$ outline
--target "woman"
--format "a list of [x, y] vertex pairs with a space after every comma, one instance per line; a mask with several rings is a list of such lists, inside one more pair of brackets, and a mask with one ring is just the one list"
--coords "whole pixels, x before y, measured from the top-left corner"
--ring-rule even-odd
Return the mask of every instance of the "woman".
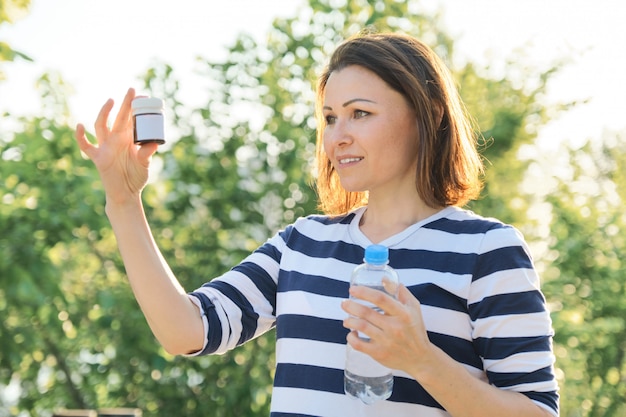
[[[133, 291], [156, 337], [170, 353], [194, 355], [224, 352], [277, 326], [276, 371], [272, 401], [272, 416], [526, 416], [558, 416], [558, 394], [553, 369], [550, 318], [526, 244], [515, 228], [458, 208], [479, 195], [482, 168], [467, 116], [448, 71], [431, 49], [412, 37], [394, 34], [366, 34], [347, 40], [334, 53], [318, 84], [317, 190], [324, 215], [304, 217], [278, 233], [233, 269], [186, 295], [154, 243], [141, 203], [141, 192], [147, 182], [149, 161], [157, 145], [133, 146], [130, 106], [135, 91], [128, 92], [111, 129], [106, 126], [113, 100], [106, 101], [96, 121], [97, 146], [86, 141], [83, 125], [77, 125], [77, 142], [98, 168], [106, 191], [106, 211], [115, 233]], [[394, 370], [394, 390], [390, 399], [367, 406], [343, 393], [343, 372], [346, 342]], [[364, 248], [375, 242], [389, 247], [390, 263], [398, 272], [402, 283], [397, 301], [373, 289], [351, 288], [350, 295], [372, 302], [386, 313], [382, 314], [347, 299], [351, 270], [362, 261]], [[369, 335], [370, 343], [358, 339], [357, 330]]]

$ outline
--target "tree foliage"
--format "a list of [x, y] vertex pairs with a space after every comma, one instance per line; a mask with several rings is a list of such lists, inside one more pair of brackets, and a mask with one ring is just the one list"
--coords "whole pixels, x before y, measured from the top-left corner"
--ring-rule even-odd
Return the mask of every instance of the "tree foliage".
[[626, 256], [626, 217], [622, 207], [626, 199], [626, 170], [625, 135], [609, 134], [600, 144], [589, 142], [581, 149], [564, 149], [570, 168], [559, 173], [554, 190], [548, 198], [552, 212], [550, 249], [553, 261], [546, 273], [545, 289], [550, 295], [556, 334], [556, 352], [565, 383], [562, 405], [567, 412], [566, 417], [597, 417], [620, 416], [626, 413], [626, 289], [623, 273]]
[[[548, 250], [540, 265], [545, 272], [545, 293], [554, 309], [557, 355], [563, 389], [563, 416], [617, 416], [624, 412], [620, 398], [624, 398], [624, 286], [619, 273], [624, 252], [624, 217], [618, 209], [625, 196], [624, 157], [617, 145], [596, 150], [589, 147], [571, 154], [570, 169], [548, 200], [552, 211], [551, 232], [538, 232], [536, 219], [527, 214], [539, 200], [519, 188], [534, 158], [519, 158], [522, 151], [532, 145], [539, 127], [548, 120], [549, 111], [541, 102], [548, 81], [559, 65], [543, 70], [522, 67], [516, 60], [506, 63], [503, 77], [491, 77], [489, 70], [470, 64], [454, 67], [454, 41], [438, 27], [438, 15], [424, 14], [418, 1], [312, 0], [293, 18], [276, 20], [263, 43], [242, 33], [228, 49], [228, 56], [218, 63], [199, 57], [197, 69], [202, 81], [196, 90], [205, 103], [193, 109], [183, 103], [174, 66], [161, 63], [148, 70], [142, 80], [145, 89], [167, 101], [170, 140], [154, 158], [155, 174], [143, 197], [157, 242], [183, 285], [190, 291], [230, 268], [275, 232], [298, 217], [315, 211], [313, 160], [315, 139], [314, 82], [328, 55], [341, 40], [365, 28], [408, 32], [431, 44], [453, 69], [464, 99], [485, 141], [483, 153], [488, 162], [486, 196], [470, 208], [515, 223], [532, 239], [549, 239]], [[153, 338], [127, 284], [114, 239], [103, 210], [104, 198], [94, 166], [80, 155], [68, 124], [67, 89], [60, 76], [52, 74], [41, 77], [42, 115], [17, 121], [20, 127], [15, 133], [1, 132], [0, 147], [0, 416], [49, 416], [55, 408], [139, 407], [147, 417], [180, 415], [241, 416], [268, 415], [274, 364], [274, 336], [271, 332], [226, 355], [190, 358], [168, 356]], [[590, 194], [581, 184], [597, 184], [594, 193]], [[1, 0], [2, 11], [10, 0]]]
[[[30, 0], [0, 0], [0, 25], [13, 22], [19, 16], [26, 13], [30, 5]], [[5, 62], [10, 62], [20, 58], [29, 61], [33, 61], [30, 57], [24, 53], [13, 49], [9, 44], [0, 40], [0, 81], [5, 79], [1, 64]]]

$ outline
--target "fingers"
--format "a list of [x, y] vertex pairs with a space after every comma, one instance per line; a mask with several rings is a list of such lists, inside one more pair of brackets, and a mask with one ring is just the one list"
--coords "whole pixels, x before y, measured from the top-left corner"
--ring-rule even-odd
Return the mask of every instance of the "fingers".
[[[361, 286], [350, 287], [350, 295], [356, 298], [373, 303], [384, 311], [388, 315], [394, 315], [401, 314], [404, 310], [403, 306], [419, 306], [419, 302], [406, 286], [400, 284], [396, 284], [390, 281], [384, 280], [383, 284], [388, 294], [385, 293], [385, 292]], [[389, 294], [393, 294], [396, 299], [391, 296]]]
[[420, 304], [418, 299], [410, 292], [406, 286], [400, 284], [399, 288], [397, 298], [400, 303], [404, 305], [410, 306], [415, 305], [419, 306]]
[[148, 166], [151, 158], [153, 154], [157, 151], [158, 147], [157, 143], [151, 142], [153, 143], [145, 143], [140, 146], [137, 155], [139, 160], [144, 166]]
[[129, 124], [131, 120], [131, 105], [132, 101], [135, 97], [135, 91], [133, 88], [129, 88], [125, 96], [111, 131], [120, 131], [126, 128]]
[[[365, 286], [352, 286], [349, 291], [352, 297], [371, 303], [383, 310], [387, 314], [393, 314], [395, 301], [393, 297], [385, 292], [375, 289], [369, 288]], [[390, 293], [394, 295], [398, 292], [397, 291]]]
[[419, 301], [413, 295], [405, 286], [400, 284], [398, 287], [398, 293], [397, 300], [385, 293], [381, 291], [365, 287], [354, 287], [350, 289], [350, 295], [363, 301], [371, 303], [380, 308], [385, 313], [383, 314], [360, 302], [353, 300], [344, 300], [341, 307], [351, 316], [344, 320], [344, 326], [347, 328], [362, 331], [371, 336], [371, 332], [377, 329], [388, 328], [389, 331], [396, 325], [391, 325], [392, 321], [400, 326], [411, 325], [416, 320], [415, 315], [419, 316], [419, 322], [421, 319], [421, 309]]
[[349, 345], [355, 349], [361, 351], [367, 350], [372, 348], [371, 339], [367, 340], [368, 339], [362, 339], [359, 334], [356, 330], [353, 330], [348, 333], [346, 339]]
[[353, 300], [344, 300], [342, 303], [342, 307], [349, 315], [343, 322], [343, 326], [348, 329], [357, 331], [363, 333], [372, 339], [376, 339], [381, 330], [384, 326], [385, 320], [384, 314], [368, 305], [363, 305], [361, 302]]
[[387, 293], [392, 295], [397, 298], [398, 290], [398, 289], [400, 285], [397, 281], [393, 281], [390, 279], [386, 277], [384, 277], [382, 281], [383, 287]]
[[348, 343], [358, 350], [368, 349], [372, 347], [374, 343], [385, 339], [383, 331], [366, 320], [351, 317], [344, 320], [343, 327], [349, 330], [347, 338]]
[[86, 137], [85, 132], [85, 127], [81, 124], [76, 125], [75, 137], [80, 150], [85, 153], [90, 158], [90, 153], [93, 146]]
[[103, 106], [100, 111], [97, 117], [96, 121], [94, 125], [96, 137], [99, 143], [107, 137], [109, 130], [107, 124], [109, 115], [113, 107], [114, 103], [113, 99], [108, 99]]
[[362, 304], [361, 302], [354, 300], [344, 300], [342, 303], [342, 308], [352, 317], [356, 318], [360, 318], [371, 322], [375, 322], [378, 317], [382, 315], [382, 312], [376, 310], [371, 306]]
[[[109, 128], [109, 118], [115, 102], [111, 99], [108, 99], [101, 108], [94, 124], [97, 144], [92, 144], [86, 137], [85, 127], [81, 124], [77, 125], [75, 133], [76, 140], [80, 149], [92, 160], [100, 158], [98, 151], [101, 146], [110, 141], [115, 149], [122, 149], [129, 139], [128, 145], [132, 145], [132, 136], [131, 105], [132, 101], [135, 97], [135, 89], [129, 88], [125, 96], [112, 129]], [[148, 167], [151, 156], [155, 153], [157, 146], [145, 146], [140, 149], [137, 154], [139, 161], [144, 167]], [[122, 147], [118, 148], [120, 144]]]

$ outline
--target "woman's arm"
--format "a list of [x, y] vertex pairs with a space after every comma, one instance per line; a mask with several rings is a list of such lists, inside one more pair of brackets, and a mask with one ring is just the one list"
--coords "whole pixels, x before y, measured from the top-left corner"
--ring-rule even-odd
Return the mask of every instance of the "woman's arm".
[[454, 417], [486, 417], [490, 416], [525, 417], [552, 417], [551, 413], [537, 405], [524, 395], [517, 392], [501, 389], [475, 378], [459, 363], [455, 361], [440, 349], [432, 345], [428, 363], [416, 372], [415, 376], [423, 387]]
[[[400, 287], [397, 301], [382, 292], [362, 286], [350, 288], [351, 296], [374, 303], [385, 311], [384, 315], [351, 300], [344, 300], [343, 307], [351, 316], [344, 321], [344, 326], [353, 330], [348, 336], [348, 343], [358, 350], [365, 352], [389, 368], [403, 370], [417, 380], [428, 393], [454, 417], [552, 417], [550, 413], [533, 402], [523, 394], [500, 389], [474, 377], [459, 363], [429, 341], [423, 321], [419, 302], [405, 286]], [[361, 340], [357, 335], [356, 330], [364, 332], [372, 338], [369, 342]]]
[[153, 238], [142, 206], [141, 193], [147, 182], [150, 160], [157, 148], [157, 144], [145, 144], [139, 147], [133, 143], [131, 103], [135, 96], [134, 89], [129, 89], [111, 128], [106, 124], [113, 105], [112, 99], [107, 101], [100, 112], [95, 125], [97, 144], [93, 144], [86, 139], [84, 126], [79, 124], [76, 130], [76, 137], [79, 147], [94, 163], [101, 177], [106, 195], [106, 213], [111, 223], [133, 292], [155, 336], [169, 353], [182, 354], [200, 350], [204, 340], [202, 319], [199, 310], [190, 300], [163, 258]]

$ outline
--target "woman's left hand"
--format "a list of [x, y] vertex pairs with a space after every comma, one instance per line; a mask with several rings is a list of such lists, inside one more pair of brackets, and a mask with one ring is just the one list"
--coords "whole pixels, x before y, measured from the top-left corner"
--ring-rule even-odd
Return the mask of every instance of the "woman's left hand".
[[[386, 367], [404, 371], [413, 376], [419, 375], [421, 369], [432, 364], [428, 363], [433, 347], [428, 338], [423, 320], [420, 303], [404, 285], [399, 285], [397, 300], [384, 292], [363, 286], [355, 286], [350, 288], [350, 295], [355, 298], [370, 302], [382, 309], [383, 314], [354, 300], [349, 299], [342, 302], [342, 307], [350, 316], [343, 321], [344, 327], [352, 330], [347, 337], [347, 341], [354, 349], [364, 352]], [[361, 332], [370, 337], [369, 341], [359, 338], [357, 332]]]

